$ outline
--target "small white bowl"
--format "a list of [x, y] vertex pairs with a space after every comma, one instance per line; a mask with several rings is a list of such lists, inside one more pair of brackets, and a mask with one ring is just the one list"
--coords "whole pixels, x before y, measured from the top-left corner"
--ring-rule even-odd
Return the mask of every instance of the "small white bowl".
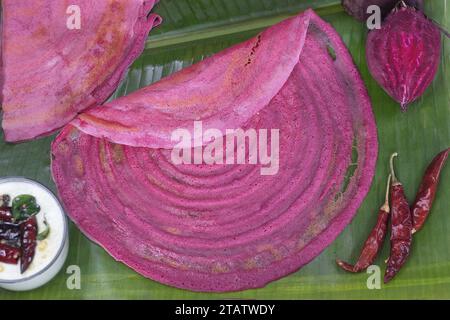
[[20, 194], [30, 194], [36, 197], [37, 203], [41, 206], [41, 210], [37, 217], [40, 226], [42, 225], [43, 213], [50, 226], [50, 233], [43, 248], [37, 246], [35, 256], [29, 268], [24, 274], [20, 274], [19, 265], [9, 265], [0, 263], [3, 270], [0, 273], [0, 288], [15, 291], [23, 291], [35, 289], [45, 284], [54, 278], [61, 269], [64, 264], [67, 257], [69, 246], [68, 228], [67, 219], [63, 209], [57, 197], [47, 188], [38, 182], [22, 177], [9, 177], [0, 179], [0, 194], [7, 194], [11, 195], [11, 199]]

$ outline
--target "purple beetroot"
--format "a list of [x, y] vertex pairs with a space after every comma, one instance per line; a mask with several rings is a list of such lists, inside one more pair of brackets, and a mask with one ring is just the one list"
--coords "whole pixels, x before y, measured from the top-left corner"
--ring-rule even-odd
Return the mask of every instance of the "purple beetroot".
[[437, 72], [440, 60], [441, 44], [440, 29], [421, 12], [414, 8], [403, 5], [392, 11], [383, 23], [381, 29], [375, 29], [369, 32], [366, 45], [366, 56], [369, 70], [375, 79], [393, 99], [400, 103], [402, 111], [406, 111], [408, 104], [420, 97], [433, 80]]

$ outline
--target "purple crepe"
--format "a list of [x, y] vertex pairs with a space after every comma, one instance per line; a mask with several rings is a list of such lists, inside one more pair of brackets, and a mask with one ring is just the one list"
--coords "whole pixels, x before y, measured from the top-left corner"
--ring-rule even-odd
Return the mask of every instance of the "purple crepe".
[[[6, 141], [14, 142], [26, 140], [48, 134], [68, 123], [80, 112], [91, 106], [103, 103], [115, 90], [128, 67], [141, 53], [149, 31], [160, 22], [159, 16], [149, 13], [157, 0], [110, 0], [106, 1], [88, 0], [65, 1], [33, 0], [3, 0], [1, 5], [3, 10], [2, 29], [2, 67], [0, 83], [2, 92], [3, 126]], [[72, 29], [71, 18], [75, 13], [73, 5], [78, 6], [80, 15], [80, 29]]]
[[[52, 172], [61, 198], [70, 217], [88, 237], [103, 247], [115, 258], [145, 276], [168, 285], [198, 291], [232, 291], [259, 287], [295, 271], [309, 262], [330, 244], [350, 221], [367, 193], [372, 180], [377, 154], [377, 135], [369, 98], [359, 74], [344, 44], [334, 29], [322, 20], [310, 9], [268, 29], [255, 38], [226, 50], [196, 65], [181, 71], [151, 86], [83, 114], [63, 130], [52, 145]], [[202, 120], [204, 128], [280, 129], [280, 166], [277, 175], [260, 175], [260, 165], [188, 165], [174, 165], [171, 159], [171, 130], [178, 127], [191, 128], [194, 120]]]

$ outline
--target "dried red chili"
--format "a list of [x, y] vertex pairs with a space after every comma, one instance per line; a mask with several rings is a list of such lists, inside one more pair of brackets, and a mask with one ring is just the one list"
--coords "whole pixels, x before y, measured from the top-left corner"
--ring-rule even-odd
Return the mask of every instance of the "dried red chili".
[[36, 240], [38, 228], [36, 217], [32, 216], [20, 224], [21, 234], [21, 261], [20, 265], [21, 273], [23, 273], [26, 271], [33, 260], [35, 253], [36, 244]]
[[20, 225], [9, 222], [0, 222], [0, 240], [11, 241], [18, 241], [20, 238], [20, 232], [21, 234]]
[[432, 161], [427, 168], [424, 175], [415, 199], [414, 203], [411, 208], [413, 219], [413, 227], [412, 234], [420, 230], [429, 214], [434, 200], [439, 181], [440, 173], [448, 157], [450, 148], [447, 149], [439, 153]]
[[394, 171], [393, 160], [397, 155], [397, 153], [393, 153], [390, 159], [390, 166], [392, 178], [392, 182], [390, 190], [391, 200], [391, 235], [390, 240], [391, 244], [390, 255], [387, 263], [387, 267], [384, 278], [384, 283], [388, 282], [396, 275], [407, 260], [409, 256], [412, 240], [412, 217], [407, 199], [404, 193], [403, 187], [397, 178]]
[[355, 273], [360, 272], [366, 269], [373, 263], [376, 258], [379, 251], [383, 244], [387, 231], [389, 216], [390, 209], [389, 204], [389, 190], [391, 175], [389, 175], [388, 179], [384, 204], [380, 207], [377, 221], [375, 225], [364, 244], [363, 248], [356, 264], [352, 265], [339, 259], [336, 260], [336, 263], [343, 269], [347, 271]]
[[11, 222], [12, 220], [12, 218], [11, 207], [0, 207], [0, 222]]
[[13, 264], [17, 264], [19, 260], [20, 254], [20, 249], [19, 249], [15, 247], [0, 243], [0, 262], [4, 263]]

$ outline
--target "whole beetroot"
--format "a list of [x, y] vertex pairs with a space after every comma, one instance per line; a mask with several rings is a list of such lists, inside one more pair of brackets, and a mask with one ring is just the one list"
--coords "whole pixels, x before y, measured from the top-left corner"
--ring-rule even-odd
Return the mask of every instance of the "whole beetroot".
[[441, 37], [439, 28], [421, 12], [412, 7], [402, 6], [393, 10], [383, 23], [381, 29], [375, 29], [369, 33], [366, 45], [366, 56], [369, 70], [375, 79], [393, 99], [400, 103], [402, 111], [406, 111], [408, 104], [420, 97], [433, 80], [436, 74], [440, 60], [441, 44]]

